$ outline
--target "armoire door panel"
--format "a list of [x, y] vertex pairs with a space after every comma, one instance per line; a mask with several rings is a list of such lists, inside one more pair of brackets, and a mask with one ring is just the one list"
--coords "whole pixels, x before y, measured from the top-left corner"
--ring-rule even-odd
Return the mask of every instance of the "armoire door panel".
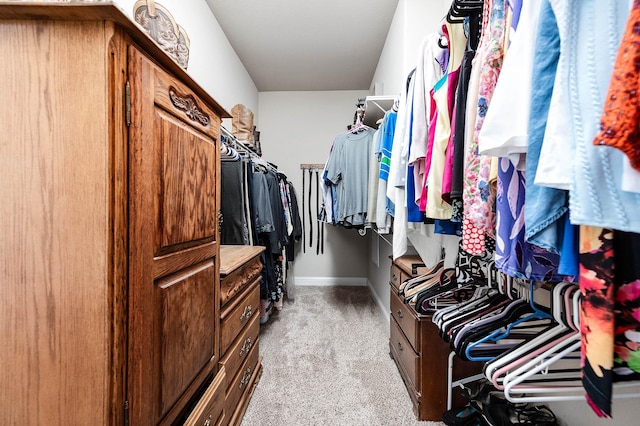
[[157, 188], [158, 230], [156, 256], [183, 249], [187, 247], [215, 240], [218, 216], [216, 205], [216, 149], [215, 141], [206, 137], [162, 110], [156, 109], [154, 143], [158, 145], [155, 154], [158, 160]]
[[157, 312], [158, 335], [154, 345], [156, 354], [155, 383], [154, 389], [159, 389], [159, 414], [163, 415], [171, 408], [189, 385], [216, 355], [215, 351], [214, 330], [216, 322], [216, 315], [214, 307], [215, 281], [215, 261], [208, 261], [157, 281], [156, 286], [156, 297], [159, 308]]
[[[181, 115], [158, 105], [164, 101], [157, 99], [157, 76], [162, 75], [166, 80], [175, 81], [132, 45], [129, 49], [128, 77], [131, 89], [131, 124], [129, 128], [129, 276], [127, 393], [130, 424], [171, 425], [193, 406], [205, 379], [217, 371], [219, 339], [218, 282], [217, 202], [218, 148], [213, 137], [219, 130], [207, 130]], [[174, 86], [186, 91], [176, 80]]]

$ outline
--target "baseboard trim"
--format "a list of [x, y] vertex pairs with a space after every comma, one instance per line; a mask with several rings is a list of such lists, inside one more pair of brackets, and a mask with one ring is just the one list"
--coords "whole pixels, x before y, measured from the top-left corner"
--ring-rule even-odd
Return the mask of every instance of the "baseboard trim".
[[389, 306], [385, 306], [385, 305], [378, 295], [374, 289], [373, 284], [368, 280], [367, 279], [367, 284], [372, 294], [383, 314], [389, 319], [391, 314], [390, 315], [390, 310]]
[[295, 285], [298, 286], [368, 286], [368, 281], [366, 277], [295, 277]]

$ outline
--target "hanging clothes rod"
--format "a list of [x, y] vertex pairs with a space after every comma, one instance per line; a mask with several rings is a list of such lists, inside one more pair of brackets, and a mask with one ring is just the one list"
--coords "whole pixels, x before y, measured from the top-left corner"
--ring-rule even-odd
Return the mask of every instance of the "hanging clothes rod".
[[225, 138], [231, 140], [231, 147], [234, 148], [240, 152], [243, 151], [247, 153], [247, 155], [251, 156], [255, 158], [257, 157], [261, 157], [254, 148], [238, 140], [235, 135], [234, 135], [227, 129], [223, 126], [221, 126], [221, 132]]
[[315, 170], [323, 170], [325, 166], [325, 164], [300, 164], [300, 168], [304, 170], [308, 169]]

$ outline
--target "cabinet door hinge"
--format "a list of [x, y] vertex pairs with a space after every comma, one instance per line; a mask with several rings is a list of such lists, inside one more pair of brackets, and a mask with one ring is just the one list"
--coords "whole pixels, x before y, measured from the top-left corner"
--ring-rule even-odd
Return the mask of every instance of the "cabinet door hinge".
[[128, 80], [125, 85], [125, 117], [126, 125], [130, 127], [131, 119], [131, 93], [130, 84]]
[[129, 404], [128, 400], [125, 400], [124, 405], [124, 425], [127, 426], [128, 426], [129, 422]]

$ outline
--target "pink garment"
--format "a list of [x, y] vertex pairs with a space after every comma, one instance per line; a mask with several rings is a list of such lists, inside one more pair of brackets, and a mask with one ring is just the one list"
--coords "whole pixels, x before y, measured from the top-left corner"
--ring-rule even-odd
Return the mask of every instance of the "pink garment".
[[478, 155], [478, 134], [482, 127], [501, 69], [504, 53], [505, 20], [506, 0], [491, 0], [485, 3], [483, 14], [483, 32], [477, 55], [480, 59], [480, 77], [476, 124], [472, 140], [467, 152], [463, 191], [464, 219], [462, 248], [469, 253], [477, 255], [484, 253], [483, 245], [470, 243], [471, 238], [477, 239], [476, 234], [495, 234], [495, 192], [489, 183], [491, 164], [491, 157]]
[[[451, 192], [453, 177], [454, 148], [453, 138], [456, 133], [452, 132], [446, 150], [445, 164], [443, 176], [442, 196], [443, 200], [450, 204], [452, 201], [450, 196]], [[452, 129], [455, 127], [456, 115], [454, 110], [452, 117]]]
[[424, 176], [425, 182], [422, 183], [422, 195], [419, 204], [419, 208], [422, 212], [426, 211], [427, 195], [427, 187], [426, 183], [431, 165], [433, 146], [435, 135], [437, 119], [437, 110], [434, 98], [434, 91], [432, 87], [430, 91], [430, 98], [431, 104], [430, 113], [431, 115], [429, 124], [428, 137], [427, 151], [425, 159], [425, 163]]
[[449, 178], [448, 183], [449, 193], [451, 186], [452, 161], [447, 168], [447, 147], [451, 145], [452, 123], [452, 116], [455, 103], [455, 93], [457, 88], [462, 60], [466, 44], [466, 38], [463, 27], [457, 24], [445, 23], [442, 28], [443, 34], [447, 37], [449, 49], [449, 59], [447, 71], [430, 92], [432, 104], [432, 111], [436, 109], [430, 128], [428, 159], [425, 163], [424, 180], [420, 183], [422, 187], [422, 194], [419, 205], [422, 211], [426, 212], [427, 217], [438, 219], [451, 219], [451, 204], [443, 198], [444, 176], [448, 174]]

